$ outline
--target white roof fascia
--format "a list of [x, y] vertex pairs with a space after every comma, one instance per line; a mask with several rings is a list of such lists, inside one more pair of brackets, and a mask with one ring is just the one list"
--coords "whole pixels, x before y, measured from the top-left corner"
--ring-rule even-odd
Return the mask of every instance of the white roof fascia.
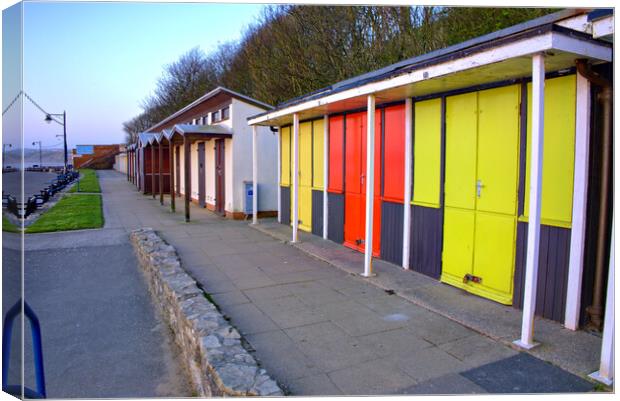
[[592, 34], [594, 38], [602, 38], [608, 36], [614, 35], [614, 15], [609, 15], [609, 16], [602, 18], [592, 22]]
[[553, 49], [591, 58], [608, 62], [611, 62], [613, 58], [613, 48], [590, 42], [580, 40], [576, 38], [558, 34], [553, 34]]
[[381, 81], [367, 84], [330, 95], [319, 99], [315, 99], [248, 120], [248, 125], [260, 124], [273, 119], [300, 112], [323, 105], [340, 101], [355, 97], [368, 95], [381, 91], [395, 88], [457, 72], [475, 68], [517, 57], [533, 54], [551, 49], [552, 43], [552, 33], [548, 32], [542, 35], [525, 39], [490, 49], [468, 56], [412, 71], [408, 73]]
[[605, 61], [612, 61], [612, 49], [608, 47], [594, 43], [577, 39], [555, 32], [548, 32], [541, 35], [520, 40], [492, 48], [467, 56], [411, 71], [405, 74], [366, 84], [317, 99], [311, 100], [247, 120], [249, 125], [256, 125], [267, 124], [271, 120], [312, 109], [321, 106], [404, 86], [419, 82], [508, 60], [554, 49], [560, 50]]
[[592, 24], [588, 20], [588, 14], [582, 14], [577, 16], [556, 22], [555, 24], [569, 29], [590, 34], [592, 33]]

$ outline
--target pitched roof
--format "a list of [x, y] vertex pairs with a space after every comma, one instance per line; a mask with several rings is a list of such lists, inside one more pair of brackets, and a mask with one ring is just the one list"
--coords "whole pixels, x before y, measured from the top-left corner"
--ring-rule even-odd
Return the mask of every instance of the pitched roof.
[[151, 131], [163, 125], [198, 105], [220, 94], [224, 94], [241, 101], [255, 106], [265, 110], [269, 110], [273, 109], [273, 106], [234, 91], [224, 87], [218, 86], [216, 88], [179, 110], [150, 127], [147, 131]]

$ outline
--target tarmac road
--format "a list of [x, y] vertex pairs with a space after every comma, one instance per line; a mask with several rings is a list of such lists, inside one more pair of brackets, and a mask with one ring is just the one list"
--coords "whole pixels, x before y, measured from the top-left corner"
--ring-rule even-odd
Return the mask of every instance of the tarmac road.
[[[48, 398], [153, 397], [190, 396], [189, 387], [177, 356], [178, 351], [171, 341], [167, 326], [162, 323], [153, 305], [144, 280], [126, 233], [120, 230], [86, 230], [73, 232], [27, 235], [26, 242], [24, 281], [25, 285], [25, 299], [37, 315], [41, 323], [47, 392]], [[14, 285], [19, 282], [19, 252], [6, 247], [16, 243], [9, 239], [3, 249], [4, 313], [15, 301], [19, 288]], [[28, 332], [25, 345], [26, 387], [35, 388], [30, 337]], [[19, 383], [19, 355], [13, 350], [10, 382]], [[13, 288], [6, 291], [11, 283]]]

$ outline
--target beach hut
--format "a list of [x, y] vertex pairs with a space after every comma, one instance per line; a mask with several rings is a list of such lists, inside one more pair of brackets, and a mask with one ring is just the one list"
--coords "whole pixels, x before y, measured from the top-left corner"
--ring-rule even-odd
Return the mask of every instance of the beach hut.
[[[218, 87], [148, 129], [157, 156], [161, 146], [161, 174], [158, 168], [159, 158], [155, 161], [155, 174], [160, 176], [152, 183], [160, 197], [160, 202], [164, 203], [164, 194], [171, 195], [171, 208], [176, 209], [176, 197], [184, 197], [185, 220], [190, 220], [190, 202], [229, 218], [243, 219], [253, 214], [254, 209], [262, 216], [275, 216], [277, 208], [277, 174], [276, 170], [277, 140], [275, 133], [268, 128], [261, 128], [261, 136], [254, 142], [255, 134], [246, 122], [249, 116], [271, 109], [269, 105], [222, 87]], [[253, 148], [265, 159], [257, 175], [253, 175], [251, 152]], [[148, 161], [150, 154], [147, 150], [145, 154]], [[163, 185], [159, 191], [159, 179]]]
[[523, 309], [523, 333], [517, 344], [525, 348], [533, 346], [533, 314], [562, 322], [569, 329], [576, 330], [586, 319], [600, 325], [611, 304], [603, 305], [604, 283], [608, 273], [613, 282], [613, 268], [608, 268], [612, 207], [608, 201], [611, 145], [610, 114], [613, 16], [610, 10], [564, 10], [340, 82], [249, 118], [249, 126], [280, 126], [280, 186], [279, 221], [292, 225], [292, 241], [299, 241], [298, 229], [309, 231], [364, 253], [363, 276], [372, 276], [372, 258], [378, 257], [493, 301]]

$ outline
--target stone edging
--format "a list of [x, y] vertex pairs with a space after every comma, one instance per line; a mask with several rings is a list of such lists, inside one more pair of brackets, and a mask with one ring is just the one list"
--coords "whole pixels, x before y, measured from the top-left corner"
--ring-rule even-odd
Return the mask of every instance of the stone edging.
[[284, 395], [279, 386], [256, 361], [241, 344], [241, 337], [237, 330], [228, 323], [214, 305], [209, 301], [193, 279], [183, 270], [175, 248], [166, 243], [150, 227], [131, 231], [130, 238], [148, 280], [150, 291], [156, 304], [173, 333], [175, 341], [182, 351], [183, 360], [190, 375], [191, 381], [198, 396], [204, 397], [215, 396], [280, 396]]

